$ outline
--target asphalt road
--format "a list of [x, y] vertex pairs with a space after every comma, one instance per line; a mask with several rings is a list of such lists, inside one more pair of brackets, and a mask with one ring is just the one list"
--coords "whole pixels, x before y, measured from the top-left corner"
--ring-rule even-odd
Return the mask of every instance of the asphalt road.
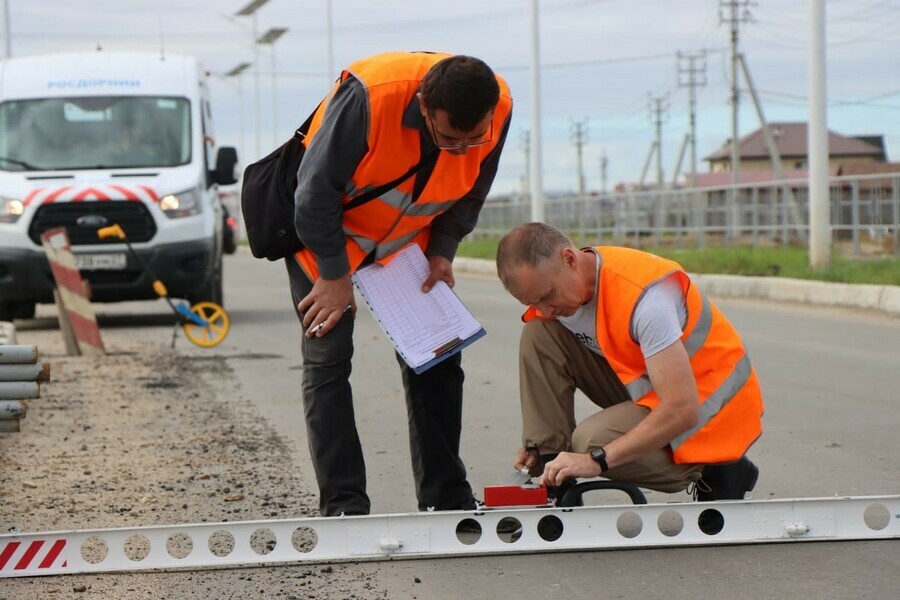
[[[765, 433], [749, 453], [762, 472], [753, 497], [760, 499], [852, 495], [900, 494], [900, 398], [900, 359], [900, 320], [866, 312], [739, 300], [716, 300], [743, 335], [761, 379], [766, 398]], [[522, 598], [895, 598], [900, 587], [900, 540], [884, 541], [755, 545], [461, 558], [360, 564], [358, 568], [389, 590], [389, 598], [456, 599], [466, 597], [503, 599]], [[283, 264], [254, 260], [247, 252], [226, 257], [226, 304], [234, 324], [228, 339], [214, 352], [268, 355], [263, 367], [259, 361], [231, 361], [237, 378], [233, 399], [249, 404], [297, 449], [294, 463], [313, 490], [315, 483], [308, 457], [300, 394], [299, 328], [292, 311]], [[462, 453], [475, 491], [506, 479], [519, 439], [516, 357], [521, 307], [490, 277], [459, 275], [456, 291], [488, 331], [488, 336], [463, 352], [467, 376]], [[404, 403], [399, 375], [391, 345], [364, 307], [357, 314], [356, 355], [353, 377], [356, 417], [366, 455], [373, 512], [387, 513], [415, 511]], [[686, 501], [688, 496], [648, 493], [649, 502]], [[160, 304], [144, 303], [139, 310], [157, 314], [165, 312]], [[596, 503], [621, 502], [617, 497], [592, 499]], [[578, 409], [582, 416], [590, 413], [585, 400]]]
[[[900, 494], [900, 414], [898, 356], [900, 349], [900, 321], [871, 313], [737, 300], [717, 302], [741, 331], [763, 383], [766, 399], [765, 433], [750, 453], [762, 471], [755, 498], [776, 498]], [[363, 566], [402, 598], [406, 593], [429, 599], [456, 598], [471, 594], [492, 598], [555, 597], [693, 598], [697, 596], [727, 598], [892, 598], [900, 587], [900, 541], [884, 541], [692, 548], [418, 561]], [[492, 277], [459, 276], [456, 291], [485, 327], [489, 335], [464, 352], [467, 377], [462, 452], [475, 490], [506, 478], [519, 438], [516, 352], [521, 308]], [[284, 435], [294, 440], [302, 458], [306, 445], [299, 394], [299, 333], [290, 305], [283, 265], [254, 260], [245, 253], [230, 257], [227, 267], [227, 303], [235, 324], [228, 342], [239, 350], [279, 355], [263, 378], [253, 367], [238, 371], [242, 393]], [[407, 512], [415, 509], [404, 405], [398, 372], [391, 346], [365, 308], [358, 312], [353, 382], [358, 426], [363, 440], [374, 512]], [[684, 501], [687, 496], [649, 493], [649, 502]], [[301, 459], [307, 481], [314, 482], [308, 462]], [[586, 399], [580, 403], [581, 415], [589, 412]], [[423, 582], [408, 588], [414, 574]]]

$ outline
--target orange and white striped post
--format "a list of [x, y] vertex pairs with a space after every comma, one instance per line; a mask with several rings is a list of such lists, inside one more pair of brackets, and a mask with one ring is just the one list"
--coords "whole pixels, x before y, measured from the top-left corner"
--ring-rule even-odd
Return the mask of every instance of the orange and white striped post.
[[60, 324], [66, 338], [66, 332], [71, 332], [71, 340], [67, 339], [67, 352], [71, 355], [104, 355], [105, 351], [97, 322], [90, 303], [90, 292], [77, 267], [65, 228], [56, 228], [44, 232], [41, 238], [57, 287], [56, 300], [59, 307]]

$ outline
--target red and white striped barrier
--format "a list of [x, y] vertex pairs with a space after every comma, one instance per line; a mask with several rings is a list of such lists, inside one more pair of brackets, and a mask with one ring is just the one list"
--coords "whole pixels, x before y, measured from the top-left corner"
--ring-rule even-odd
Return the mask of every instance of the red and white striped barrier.
[[76, 346], [74, 354], [101, 355], [105, 352], [98, 325], [90, 303], [90, 293], [78, 270], [68, 237], [64, 228], [56, 228], [44, 232], [41, 238], [58, 290], [57, 299], [59, 303], [59, 316], [64, 332], [66, 327], [70, 327]]
[[0, 546], [0, 577], [47, 575], [66, 573], [67, 561], [63, 552], [66, 546], [67, 540], [63, 538], [48, 538], [46, 539], [34, 539], [30, 541], [12, 541]]

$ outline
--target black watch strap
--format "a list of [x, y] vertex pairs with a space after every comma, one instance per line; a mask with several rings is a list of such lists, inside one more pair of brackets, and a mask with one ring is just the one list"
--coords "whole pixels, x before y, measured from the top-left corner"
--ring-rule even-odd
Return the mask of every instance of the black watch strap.
[[605, 451], [603, 447], [598, 447], [590, 452], [590, 455], [593, 460], [598, 463], [601, 469], [601, 473], [608, 471], [609, 467], [606, 460], [606, 455]]

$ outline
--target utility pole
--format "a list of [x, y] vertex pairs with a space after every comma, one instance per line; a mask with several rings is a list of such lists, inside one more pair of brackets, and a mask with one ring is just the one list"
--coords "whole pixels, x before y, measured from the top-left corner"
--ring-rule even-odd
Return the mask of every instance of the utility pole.
[[[691, 157], [691, 169], [690, 188], [696, 188], [697, 161], [696, 138], [696, 119], [697, 87], [707, 86], [706, 73], [706, 51], [693, 54], [683, 53], [679, 51], [677, 55], [678, 67], [677, 65], [678, 87], [688, 87], [689, 99], [689, 138]], [[672, 177], [677, 177], [677, 172]]]
[[665, 112], [668, 108], [668, 93], [667, 95], [656, 97], [650, 96], [650, 104], [651, 120], [655, 123], [656, 135], [654, 144], [656, 151], [657, 175], [657, 186], [658, 190], [662, 190], [664, 186], [664, 179], [662, 159], [662, 124]]
[[749, 21], [752, 17], [749, 11], [750, 0], [720, 0], [720, 23], [729, 23], [731, 28], [730, 42], [731, 62], [731, 94], [732, 116], [732, 152], [731, 156], [732, 178], [732, 184], [737, 185], [740, 181], [739, 130], [739, 28], [741, 23]]
[[587, 118], [581, 120], [571, 122], [571, 138], [576, 150], [577, 185], [577, 189], [579, 197], [584, 197], [585, 193], [585, 180], [583, 166], [583, 147], [587, 142], [588, 135]]
[[600, 158], [601, 186], [601, 191], [603, 195], [606, 195], [608, 190], [607, 186], [608, 164], [608, 158], [604, 150]]

